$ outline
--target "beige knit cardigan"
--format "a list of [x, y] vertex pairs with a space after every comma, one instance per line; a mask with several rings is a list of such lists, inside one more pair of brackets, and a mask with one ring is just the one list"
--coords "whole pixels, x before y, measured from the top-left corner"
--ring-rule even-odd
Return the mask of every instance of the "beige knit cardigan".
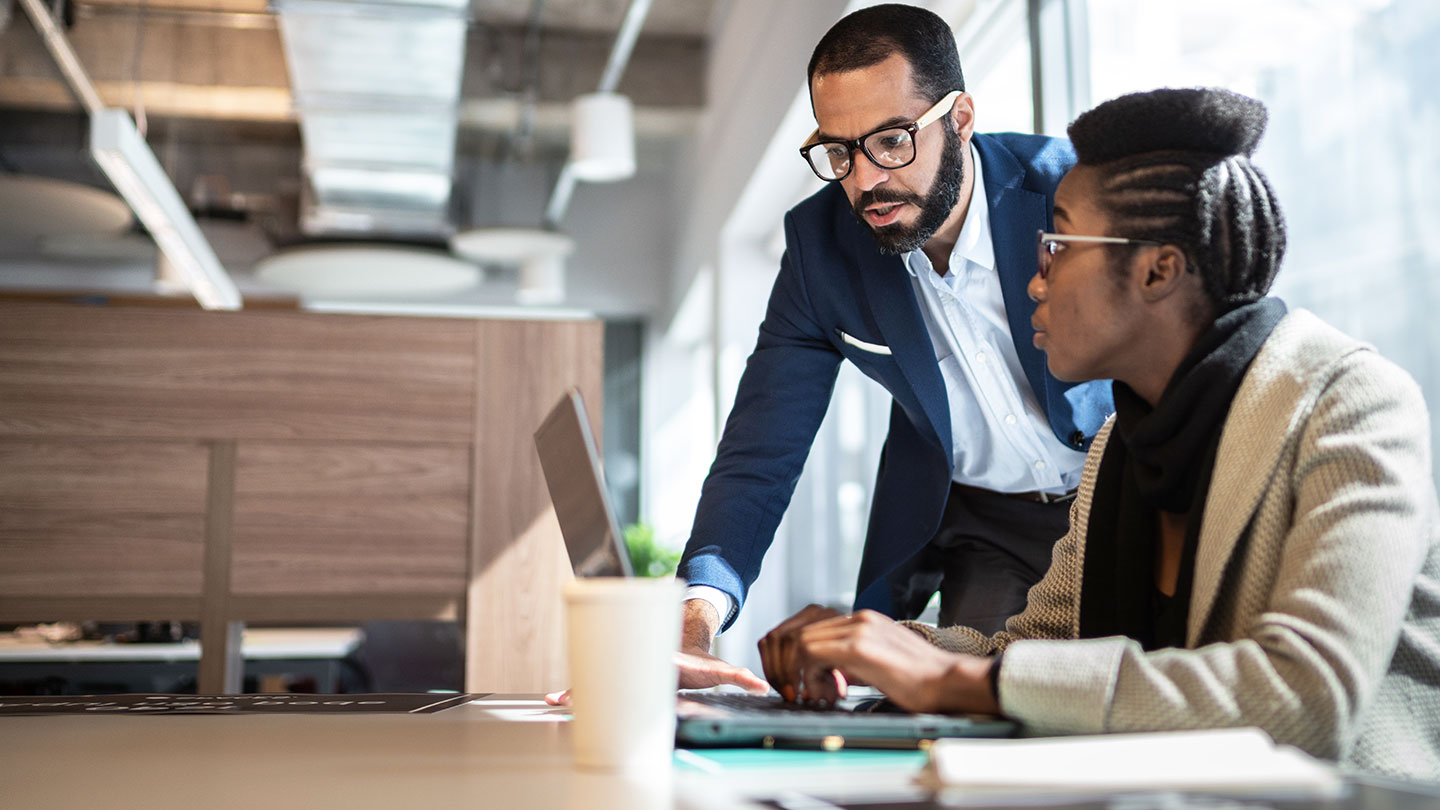
[[1440, 781], [1440, 525], [1430, 464], [1430, 433], [1426, 407], [1415, 383], [1400, 368], [1301, 309], [1284, 317], [1247, 371], [1223, 428], [1198, 545], [1186, 648], [1148, 652], [1126, 637], [1077, 640], [1086, 531], [1096, 474], [1114, 419], [1100, 431], [1088, 456], [1067, 535], [1056, 544], [1049, 573], [1029, 592], [1027, 608], [993, 638], [965, 628], [912, 627], [945, 649], [982, 655], [1005, 651], [998, 687], [1002, 712], [1041, 734], [1118, 732], [1257, 725], [1278, 741], [1368, 771]]

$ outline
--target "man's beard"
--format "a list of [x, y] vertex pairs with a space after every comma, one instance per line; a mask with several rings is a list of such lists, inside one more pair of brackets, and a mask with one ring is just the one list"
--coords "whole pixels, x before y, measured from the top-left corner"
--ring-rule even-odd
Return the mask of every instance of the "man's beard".
[[[957, 203], [964, 179], [962, 152], [963, 144], [958, 135], [946, 120], [944, 129], [945, 141], [941, 161], [930, 190], [923, 198], [915, 194], [892, 191], [882, 187], [861, 194], [852, 206], [852, 212], [871, 232], [881, 252], [890, 255], [899, 255], [921, 248], [945, 222]], [[864, 219], [863, 210], [877, 203], [911, 203], [920, 207], [919, 217], [913, 225], [890, 224], [876, 229]], [[856, 159], [869, 159], [858, 155]]]

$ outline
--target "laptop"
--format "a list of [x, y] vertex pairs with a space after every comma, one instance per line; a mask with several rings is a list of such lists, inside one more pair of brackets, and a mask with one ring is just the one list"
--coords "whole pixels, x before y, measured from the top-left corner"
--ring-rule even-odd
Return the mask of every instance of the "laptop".
[[[776, 694], [761, 696], [737, 693], [681, 690], [677, 702], [677, 745], [693, 747], [732, 746], [796, 747], [833, 749], [839, 747], [917, 747], [922, 741], [945, 737], [1012, 737], [1018, 728], [1013, 722], [989, 716], [909, 714], [880, 697], [848, 698], [824, 709], [787, 703]], [[535, 444], [574, 573], [578, 577], [633, 575], [604, 480], [600, 457], [580, 393], [572, 388], [558, 401], [534, 433]]]
[[534, 441], [574, 573], [577, 577], [632, 576], [631, 566], [604, 481], [600, 457], [580, 392], [572, 387], [554, 406], [534, 434]]

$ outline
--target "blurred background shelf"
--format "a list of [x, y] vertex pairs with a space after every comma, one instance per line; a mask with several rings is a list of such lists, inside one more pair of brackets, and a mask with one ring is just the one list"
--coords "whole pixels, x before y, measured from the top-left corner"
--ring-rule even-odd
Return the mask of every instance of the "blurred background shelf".
[[[130, 692], [191, 693], [196, 691], [197, 666], [201, 655], [201, 642], [191, 639], [165, 643], [129, 643], [95, 640], [53, 642], [14, 632], [0, 633], [0, 693], [39, 694], [84, 694]], [[358, 627], [337, 628], [245, 628], [240, 648], [244, 664], [244, 692], [275, 692], [304, 691], [330, 693], [365, 691], [367, 678], [353, 659], [365, 636]]]

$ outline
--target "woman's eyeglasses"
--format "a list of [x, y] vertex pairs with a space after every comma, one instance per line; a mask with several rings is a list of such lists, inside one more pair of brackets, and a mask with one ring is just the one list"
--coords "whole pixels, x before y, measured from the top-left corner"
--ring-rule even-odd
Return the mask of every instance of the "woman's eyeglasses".
[[1042, 280], [1047, 279], [1053, 257], [1069, 243], [1082, 243], [1124, 245], [1158, 246], [1164, 243], [1152, 240], [1124, 238], [1120, 237], [1061, 234], [1038, 231], [1038, 257], [1037, 272]]

